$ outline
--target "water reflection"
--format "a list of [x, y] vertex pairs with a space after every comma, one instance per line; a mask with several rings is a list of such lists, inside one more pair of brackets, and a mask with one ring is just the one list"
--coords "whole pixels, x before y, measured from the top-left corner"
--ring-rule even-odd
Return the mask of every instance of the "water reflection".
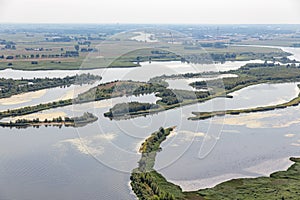
[[[184, 181], [197, 180], [205, 180], [202, 186], [195, 181], [195, 188], [207, 186], [237, 176], [257, 176], [263, 173], [257, 169], [262, 168], [259, 164], [284, 158], [299, 154], [299, 131], [298, 107], [293, 107], [282, 110], [268, 112], [268, 116], [256, 114], [263, 117], [255, 116], [243, 124], [237, 124], [234, 120], [245, 121], [248, 115], [235, 116], [231, 118], [215, 118], [203, 121], [191, 121], [187, 120], [192, 111], [205, 110], [214, 110], [224, 108], [218, 101], [226, 101], [226, 108], [240, 108], [251, 106], [266, 105], [289, 99], [297, 95], [296, 85], [292, 84], [264, 85], [249, 87], [233, 94], [234, 99], [217, 99], [201, 104], [196, 104], [165, 111], [157, 114], [121, 121], [112, 121], [102, 116], [111, 106], [118, 102], [137, 100], [145, 102], [154, 102], [158, 99], [153, 94], [137, 97], [125, 97], [102, 101], [75, 105], [44, 111], [36, 115], [41, 115], [62, 112], [70, 116], [77, 116], [84, 112], [92, 112], [100, 118], [97, 122], [77, 129], [42, 127], [38, 129], [29, 128], [24, 130], [8, 129], [0, 129], [0, 158], [1, 162], [0, 171], [0, 199], [126, 199], [134, 199], [128, 184], [131, 170], [137, 167], [137, 162], [140, 157], [136, 150], [148, 135], [161, 127], [177, 126], [175, 132], [163, 145], [163, 151], [158, 154], [155, 167], [168, 178], [184, 186]], [[104, 73], [103, 82], [119, 79], [141, 80], [146, 81], [152, 76], [167, 73], [173, 74], [179, 72], [186, 73], [189, 69], [172, 62], [173, 71], [166, 68], [159, 69], [161, 65], [168, 65], [168, 63], [153, 63], [146, 66], [144, 71], [140, 68], [125, 69], [93, 70], [89, 71], [100, 75]], [[53, 77], [72, 75], [66, 71], [50, 71], [45, 73], [33, 72], [23, 72], [11, 70], [4, 70], [2, 76], [18, 78], [22, 77], [27, 78], [48, 76]], [[210, 153], [204, 158], [199, 160], [199, 152], [204, 140], [208, 145], [212, 141], [219, 141], [213, 149], [208, 148], [202, 150]], [[239, 68], [243, 63], [229, 63], [223, 66], [224, 70]], [[248, 126], [250, 120], [263, 126]], [[49, 100], [55, 96], [49, 94], [44, 101]], [[156, 70], [155, 74], [147, 74], [149, 70]], [[207, 66], [206, 70], [211, 70], [211, 66]], [[274, 165], [274, 169], [283, 167]], [[191, 185], [187, 185], [184, 189], [189, 189]], [[221, 129], [222, 135], [218, 137]]]

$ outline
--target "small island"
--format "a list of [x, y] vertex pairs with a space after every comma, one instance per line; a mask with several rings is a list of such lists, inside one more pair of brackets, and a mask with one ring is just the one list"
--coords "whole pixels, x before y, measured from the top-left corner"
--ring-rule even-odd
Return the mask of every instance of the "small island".
[[60, 116], [56, 118], [50, 119], [41, 120], [38, 118], [32, 120], [26, 119], [17, 119], [16, 121], [12, 122], [13, 121], [7, 122], [0, 122], [0, 126], [3, 127], [16, 128], [20, 129], [21, 128], [36, 127], [38, 128], [43, 125], [47, 127], [48, 126], [52, 126], [63, 127], [61, 126], [70, 127], [81, 127], [93, 122], [97, 121], [98, 117], [97, 117], [91, 113], [85, 112], [82, 116], [76, 117], [65, 117], [63, 118]]
[[109, 112], [104, 113], [104, 116], [112, 119], [113, 118], [117, 118], [129, 116], [129, 117], [133, 115], [135, 116], [145, 114], [149, 114], [150, 109], [152, 111], [159, 108], [160, 106], [156, 104], [148, 103], [132, 102], [128, 102], [130, 103], [121, 103], [117, 104], [110, 109]]

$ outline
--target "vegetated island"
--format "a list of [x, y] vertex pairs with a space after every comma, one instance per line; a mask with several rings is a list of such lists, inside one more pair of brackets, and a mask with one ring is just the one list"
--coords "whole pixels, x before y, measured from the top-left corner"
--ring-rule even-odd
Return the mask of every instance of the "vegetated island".
[[167, 129], [161, 128], [156, 132], [152, 134], [145, 141], [141, 146], [139, 151], [142, 155], [138, 163], [138, 168], [134, 169], [131, 174], [130, 181], [131, 179], [131, 185], [132, 189], [136, 195], [140, 200], [161, 199], [169, 200], [182, 199], [184, 196], [181, 191], [180, 187], [168, 182], [163, 176], [158, 173], [153, 169], [155, 162], [156, 155], [161, 149], [160, 144], [164, 141], [174, 128], [168, 128]]
[[251, 199], [266, 200], [264, 199], [273, 200], [298, 199], [300, 191], [300, 158], [290, 158], [291, 161], [296, 162], [286, 171], [275, 172], [268, 177], [248, 178], [235, 179], [222, 183], [212, 188], [188, 192], [183, 192], [180, 187], [166, 180], [163, 176], [153, 169], [157, 153], [162, 150], [160, 144], [164, 141], [174, 128], [174, 127], [166, 129], [162, 128], [150, 135], [141, 146], [139, 150], [142, 154], [141, 158], [138, 163], [139, 167], [133, 170], [130, 177], [132, 190], [140, 200], [158, 200], [160, 199], [169, 200], [224, 200], [243, 199], [244, 200]]
[[82, 116], [76, 117], [66, 117], [62, 118], [61, 116], [56, 118], [50, 119], [39, 120], [39, 118], [33, 119], [34, 120], [22, 119], [17, 119], [16, 121], [12, 122], [13, 121], [7, 122], [0, 122], [0, 127], [5, 127], [21, 129], [22, 128], [34, 127], [38, 128], [43, 125], [46, 127], [48, 126], [52, 126], [63, 127], [61, 126], [70, 127], [81, 127], [94, 122], [98, 120], [98, 117], [97, 117], [91, 113], [85, 112]]
[[15, 80], [16, 79], [10, 79], [0, 78], [0, 98], [7, 98], [18, 94], [46, 89], [58, 87], [68, 87], [71, 85], [75, 85], [90, 84], [95, 82], [101, 80], [100, 76], [87, 73], [88, 74], [83, 74], [72, 76], [67, 76], [63, 78], [43, 78], [23, 79], [23, 78]]

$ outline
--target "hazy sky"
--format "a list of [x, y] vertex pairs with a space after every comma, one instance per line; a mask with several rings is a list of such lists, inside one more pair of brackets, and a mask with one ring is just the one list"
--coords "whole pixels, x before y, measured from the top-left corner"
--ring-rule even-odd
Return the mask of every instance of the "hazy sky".
[[217, 24], [226, 23], [237, 23], [241, 24], [250, 23], [281, 23], [279, 24], [293, 23], [300, 24], [300, 0], [146, 0], [51, 0], [0, 0], [0, 22], [29, 23], [192, 23], [196, 24], [211, 23]]

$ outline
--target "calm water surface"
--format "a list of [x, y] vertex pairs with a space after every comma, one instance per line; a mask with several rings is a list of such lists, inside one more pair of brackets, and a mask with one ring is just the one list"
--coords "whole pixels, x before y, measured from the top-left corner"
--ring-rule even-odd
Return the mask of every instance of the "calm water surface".
[[[221, 98], [198, 104], [186, 106], [152, 115], [127, 120], [115, 121], [103, 117], [103, 113], [116, 103], [125, 101], [140, 100], [144, 102], [154, 102], [158, 99], [153, 94], [137, 97], [125, 97], [102, 101], [53, 109], [38, 113], [40, 115], [51, 113], [63, 112], [67, 115], [76, 116], [87, 111], [96, 114], [99, 118], [97, 122], [77, 129], [69, 128], [46, 127], [22, 129], [0, 129], [0, 199], [22, 199], [26, 200], [39, 199], [135, 199], [128, 185], [131, 170], [136, 167], [141, 154], [136, 153], [142, 141], [160, 127], [176, 126], [176, 130], [163, 145], [163, 151], [158, 154], [155, 168], [169, 179], [179, 184], [186, 190], [212, 185], [232, 177], [247, 176], [258, 176], [268, 172], [261, 170], [261, 165], [273, 166], [272, 161], [282, 159], [299, 154], [299, 107], [294, 107], [283, 110], [237, 116], [229, 116], [201, 121], [191, 121], [187, 120], [193, 111], [241, 108], [256, 106], [268, 105], [289, 100], [297, 95], [298, 91], [295, 83], [287, 84], [265, 84], [249, 87], [233, 93], [234, 99], [227, 99]], [[103, 82], [117, 79], [146, 81], [153, 76], [160, 75], [166, 73], [175, 74], [188, 72], [195, 69], [176, 62], [158, 63], [146, 64], [139, 68], [98, 70], [91, 70], [97, 74], [103, 74]], [[6, 70], [1, 71], [1, 75], [7, 77], [20, 78], [20, 72]], [[68, 72], [60, 72], [51, 71], [47, 76], [59, 76], [72, 75]], [[237, 68], [240, 64], [228, 63], [221, 67], [225, 70]], [[43, 101], [51, 101], [56, 98], [50, 92], [48, 96], [43, 96]], [[24, 72], [22, 76], [27, 78], [38, 75], [38, 73]], [[274, 166], [274, 170], [281, 169], [286, 166]], [[149, 74], [153, 67], [158, 70], [154, 73]], [[205, 180], [205, 185], [201, 184], [200, 179]], [[32, 100], [27, 105], [36, 103]], [[46, 74], [39, 74], [40, 78]]]

